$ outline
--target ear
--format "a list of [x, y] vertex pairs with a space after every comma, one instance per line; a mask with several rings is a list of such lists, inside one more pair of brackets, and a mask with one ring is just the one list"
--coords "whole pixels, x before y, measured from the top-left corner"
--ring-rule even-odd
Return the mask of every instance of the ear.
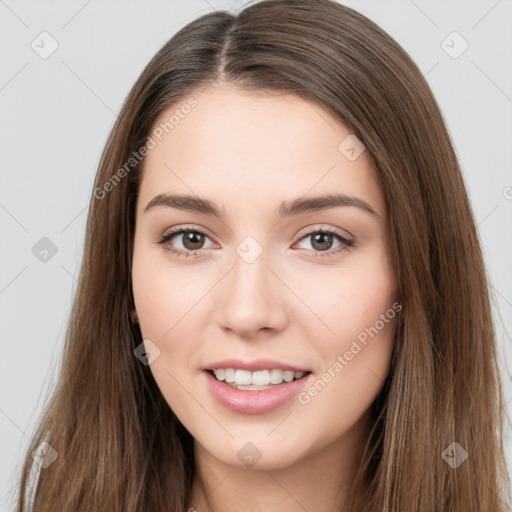
[[130, 315], [132, 319], [132, 323], [139, 323], [139, 320], [137, 312], [135, 308], [131, 311]]

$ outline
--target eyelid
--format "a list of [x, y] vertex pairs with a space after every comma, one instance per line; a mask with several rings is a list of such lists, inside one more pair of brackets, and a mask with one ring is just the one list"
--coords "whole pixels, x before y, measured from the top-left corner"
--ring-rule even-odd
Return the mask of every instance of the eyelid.
[[199, 233], [209, 237], [210, 239], [214, 240], [214, 238], [206, 229], [195, 226], [189, 225], [181, 225], [174, 228], [164, 231], [162, 235], [158, 235], [160, 239], [168, 237], [168, 236], [183, 232], [184, 231], [190, 231]]
[[[318, 225], [314, 225], [304, 228], [307, 231], [303, 231], [298, 237], [297, 241], [301, 240], [309, 234], [321, 232], [333, 232], [337, 234], [342, 238], [348, 241], [354, 241], [355, 237], [347, 231], [336, 228], [324, 224], [319, 227]], [[186, 231], [190, 231], [197, 232], [213, 240], [215, 239], [205, 229], [190, 225], [183, 225], [164, 232], [159, 238], [159, 240], [165, 239], [171, 235], [177, 234]]]
[[305, 228], [307, 231], [303, 232], [299, 239], [300, 240], [306, 236], [312, 233], [322, 232], [327, 233], [334, 233], [338, 235], [342, 238], [346, 240], [351, 242], [355, 241], [355, 237], [349, 232], [345, 230], [341, 230], [340, 228], [333, 227], [328, 225], [322, 224], [321, 226], [315, 225]]

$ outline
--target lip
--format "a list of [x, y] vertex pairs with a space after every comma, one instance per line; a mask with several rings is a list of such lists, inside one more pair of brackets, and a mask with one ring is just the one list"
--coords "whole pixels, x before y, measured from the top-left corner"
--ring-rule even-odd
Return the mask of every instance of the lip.
[[203, 368], [203, 370], [210, 370], [226, 368], [241, 369], [251, 371], [259, 371], [263, 370], [280, 369], [286, 371], [293, 371], [294, 373], [303, 372], [311, 372], [311, 370], [306, 368], [302, 368], [275, 360], [265, 359], [259, 359], [251, 361], [246, 361], [235, 359], [228, 359], [212, 363], [211, 364]]
[[[246, 414], [263, 414], [279, 408], [296, 396], [306, 385], [310, 378], [314, 374], [310, 373], [297, 380], [288, 383], [284, 383], [268, 389], [259, 391], [241, 390], [233, 388], [222, 381], [218, 381], [206, 368], [203, 372], [208, 386], [211, 393], [218, 403], [235, 412]], [[286, 369], [293, 370], [292, 366]], [[229, 369], [233, 366], [225, 366]], [[222, 368], [224, 366], [220, 366], [216, 368]]]

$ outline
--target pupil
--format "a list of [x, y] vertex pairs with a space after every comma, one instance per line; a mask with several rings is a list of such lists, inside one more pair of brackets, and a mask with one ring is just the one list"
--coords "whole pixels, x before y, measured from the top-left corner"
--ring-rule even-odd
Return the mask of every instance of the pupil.
[[[312, 245], [316, 248], [320, 250], [327, 250], [331, 244], [332, 242], [332, 235], [324, 233], [317, 233], [313, 238], [313, 243]], [[321, 242], [322, 239], [324, 239], [324, 242]]]
[[[186, 232], [185, 235], [184, 240], [184, 244], [187, 249], [192, 250], [198, 249], [202, 245], [204, 236], [202, 234], [194, 232]], [[189, 245], [191, 244], [192, 246]]]

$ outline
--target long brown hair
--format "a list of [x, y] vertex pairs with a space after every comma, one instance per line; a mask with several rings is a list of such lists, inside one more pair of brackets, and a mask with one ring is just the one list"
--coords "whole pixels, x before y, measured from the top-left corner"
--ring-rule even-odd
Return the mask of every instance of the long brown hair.
[[58, 379], [24, 461], [17, 512], [26, 511], [25, 493], [34, 450], [46, 439], [59, 457], [41, 471], [34, 503], [36, 512], [121, 511], [180, 511], [187, 506], [195, 471], [192, 439], [166, 403], [149, 370], [133, 354], [142, 340], [140, 330], [129, 318], [132, 309], [131, 268], [137, 195], [144, 160], [125, 164], [147, 142], [159, 114], [214, 81], [233, 83], [243, 89], [292, 92], [332, 113], [363, 142], [387, 200], [403, 310], [387, 379], [373, 405], [374, 425], [360, 462], [347, 511], [422, 512], [507, 511], [509, 506], [508, 477], [503, 448], [504, 407], [486, 277], [475, 224], [457, 159], [439, 108], [420, 70], [398, 43], [366, 17], [331, 0], [267, 0], [248, 6], [239, 13], [213, 12], [191, 22], [167, 42], [146, 67], [128, 95], [102, 154], [89, 207], [83, 260]]

